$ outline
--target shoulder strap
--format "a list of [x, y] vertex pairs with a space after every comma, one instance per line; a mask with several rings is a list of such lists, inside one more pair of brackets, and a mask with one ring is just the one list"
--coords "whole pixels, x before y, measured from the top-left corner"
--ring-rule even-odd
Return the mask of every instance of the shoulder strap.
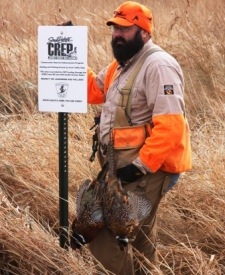
[[[116, 118], [115, 120], [119, 119], [122, 120], [122, 119], [121, 115], [125, 116], [128, 121], [128, 125], [132, 125], [132, 123], [130, 119], [131, 107], [131, 93], [134, 82], [144, 62], [148, 56], [154, 53], [160, 51], [164, 51], [160, 48], [153, 48], [143, 54], [140, 58], [138, 62], [134, 68], [127, 81], [126, 85], [120, 90], [121, 96], [121, 98], [119, 106], [120, 108], [117, 108], [117, 112], [120, 112], [116, 114]], [[122, 112], [121, 113], [121, 107], [124, 111]], [[114, 125], [119, 123], [117, 123], [116, 120]]]

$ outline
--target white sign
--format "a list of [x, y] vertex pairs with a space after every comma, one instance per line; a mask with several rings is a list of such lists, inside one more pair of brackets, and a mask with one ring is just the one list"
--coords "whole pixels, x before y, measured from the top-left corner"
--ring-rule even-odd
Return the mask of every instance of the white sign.
[[83, 113], [87, 112], [87, 27], [83, 26], [39, 26], [38, 31], [38, 99], [39, 111], [48, 112], [69, 112]]

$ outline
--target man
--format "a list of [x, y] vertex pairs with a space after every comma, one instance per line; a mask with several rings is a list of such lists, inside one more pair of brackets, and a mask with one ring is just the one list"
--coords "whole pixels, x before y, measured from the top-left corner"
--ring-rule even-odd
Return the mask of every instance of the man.
[[[121, 251], [114, 237], [110, 232], [105, 229], [99, 233], [95, 240], [90, 243], [90, 249], [95, 257], [99, 260], [106, 269], [116, 274], [147, 274], [133, 264], [132, 247], [136, 248], [145, 260], [139, 259], [145, 264], [147, 269], [151, 270], [151, 264], [157, 263], [156, 246], [156, 214], [158, 206], [162, 197], [176, 182], [180, 173], [191, 169], [191, 155], [189, 129], [185, 116], [183, 92], [184, 86], [183, 76], [180, 66], [174, 58], [152, 42], [151, 35], [153, 30], [152, 13], [147, 7], [136, 2], [128, 1], [119, 6], [116, 10], [112, 19], [107, 22], [112, 31], [112, 39], [111, 44], [115, 60], [96, 76], [89, 67], [88, 76], [88, 99], [90, 104], [99, 104], [103, 103], [99, 128], [100, 150], [102, 162], [107, 160], [106, 148], [112, 134], [114, 139], [117, 170], [117, 177], [121, 179], [124, 189], [132, 191], [136, 194], [143, 195], [149, 199], [152, 205], [152, 211], [137, 234], [135, 241], [131, 243], [126, 251]], [[130, 80], [132, 87], [127, 96], [122, 94], [123, 89]], [[121, 131], [127, 128], [121, 142]], [[143, 129], [147, 134], [140, 138]]]

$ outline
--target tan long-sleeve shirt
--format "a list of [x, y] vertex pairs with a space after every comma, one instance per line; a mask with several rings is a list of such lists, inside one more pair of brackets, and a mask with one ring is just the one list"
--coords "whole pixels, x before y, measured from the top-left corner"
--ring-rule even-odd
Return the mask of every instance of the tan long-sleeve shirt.
[[[182, 71], [177, 61], [165, 51], [159, 51], [148, 56], [138, 74], [131, 93], [131, 120], [134, 125], [149, 123], [152, 127], [151, 135], [146, 139], [145, 143], [140, 150], [139, 155], [133, 163], [137, 165], [140, 169], [154, 172], [160, 169], [170, 172], [181, 172], [191, 169], [191, 154], [189, 129], [187, 121], [185, 117], [184, 90], [184, 83]], [[96, 77], [90, 70], [89, 72], [88, 93], [89, 103], [103, 103], [100, 126], [100, 139], [103, 144], [107, 144], [109, 140], [109, 133], [114, 123], [117, 107], [121, 96], [120, 92], [121, 88], [125, 86], [128, 79], [138, 61], [143, 54], [150, 49], [159, 47], [150, 40], [144, 46], [141, 51], [137, 54], [122, 67], [117, 66], [110, 70], [111, 64], [100, 72]], [[108, 78], [107, 74], [111, 74], [110, 83], [106, 83]]]

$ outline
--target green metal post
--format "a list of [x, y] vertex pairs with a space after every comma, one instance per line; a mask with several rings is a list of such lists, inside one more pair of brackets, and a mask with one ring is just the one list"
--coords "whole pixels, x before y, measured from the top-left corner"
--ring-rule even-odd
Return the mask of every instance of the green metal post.
[[68, 113], [59, 113], [58, 116], [59, 150], [59, 228], [60, 246], [64, 248], [68, 248]]

